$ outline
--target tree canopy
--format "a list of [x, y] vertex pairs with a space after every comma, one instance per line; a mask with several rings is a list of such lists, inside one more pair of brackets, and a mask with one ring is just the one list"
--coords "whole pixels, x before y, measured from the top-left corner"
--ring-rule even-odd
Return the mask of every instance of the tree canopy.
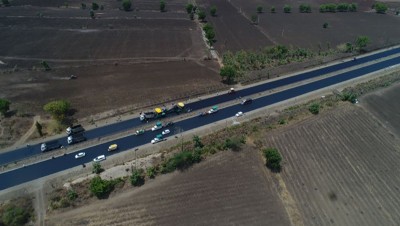
[[69, 102], [64, 100], [60, 100], [56, 101], [52, 101], [43, 106], [44, 111], [45, 111], [51, 114], [53, 118], [60, 122], [64, 120], [71, 106]]
[[132, 4], [130, 0], [123, 0], [122, 5], [123, 9], [126, 11], [127, 11], [131, 10]]
[[221, 68], [220, 73], [221, 77], [227, 81], [229, 83], [233, 82], [235, 78], [237, 73], [236, 74], [236, 70], [232, 66], [226, 65]]
[[9, 107], [11, 103], [11, 102], [5, 99], [1, 99], [0, 97], [0, 112], [3, 116], [4, 115], [8, 112], [6, 111], [9, 111]]
[[160, 11], [163, 12], [165, 11], [166, 5], [165, 1], [163, 0], [161, 0], [160, 3]]
[[210, 9], [210, 12], [211, 16], [216, 16], [217, 8], [216, 6], [212, 6]]
[[360, 52], [361, 51], [367, 46], [367, 43], [368, 45], [370, 41], [368, 37], [366, 36], [358, 36], [356, 39], [355, 44]]
[[201, 9], [198, 13], [198, 18], [202, 21], [204, 21], [206, 17], [206, 13], [202, 10]]
[[381, 2], [376, 2], [373, 6], [373, 7], [376, 11], [378, 13], [382, 14], [386, 13], [386, 12], [388, 8], [386, 4]]

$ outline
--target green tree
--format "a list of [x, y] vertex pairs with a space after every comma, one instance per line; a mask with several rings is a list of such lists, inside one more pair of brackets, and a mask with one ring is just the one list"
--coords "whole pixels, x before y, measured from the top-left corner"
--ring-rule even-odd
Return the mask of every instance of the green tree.
[[204, 21], [206, 17], [206, 13], [202, 10], [201, 9], [198, 13], [198, 18], [203, 22]]
[[52, 101], [46, 104], [43, 109], [47, 112], [51, 114], [53, 118], [60, 122], [62, 122], [65, 118], [70, 109], [71, 106], [69, 102], [64, 100], [60, 100], [56, 101]]
[[194, 147], [197, 148], [203, 148], [204, 146], [205, 145], [201, 142], [201, 138], [199, 136], [195, 135], [193, 137]]
[[262, 13], [263, 11], [263, 7], [261, 6], [257, 6], [257, 13]]
[[98, 10], [99, 9], [99, 5], [97, 3], [93, 2], [92, 5], [92, 10]]
[[356, 12], [358, 7], [356, 3], [350, 3], [349, 7], [349, 11], [352, 12]]
[[103, 198], [107, 197], [109, 193], [113, 190], [114, 186], [114, 183], [111, 181], [101, 179], [100, 175], [95, 177], [91, 179], [89, 188], [92, 193], [93, 194], [98, 198]]
[[213, 29], [209, 29], [211, 30], [207, 30], [206, 34], [206, 38], [207, 38], [210, 44], [211, 45], [212, 45], [214, 41], [215, 33]]
[[337, 6], [337, 11], [342, 12], [347, 12], [349, 9], [349, 4], [347, 3], [339, 3]]
[[220, 76], [224, 79], [229, 83], [231, 83], [233, 82], [235, 78], [237, 73], [236, 74], [236, 69], [232, 66], [228, 65], [224, 65], [220, 70]]
[[132, 4], [131, 0], [123, 0], [122, 5], [123, 9], [126, 11], [130, 11], [132, 6]]
[[258, 20], [258, 15], [253, 14], [252, 16], [251, 14], [251, 21], [253, 24], [257, 24]]
[[160, 3], [160, 11], [163, 12], [165, 11], [166, 6], [166, 2], [163, 0], [161, 0]]
[[93, 170], [92, 168], [92, 173], [99, 174], [105, 170], [102, 168], [100, 163], [99, 162], [95, 162], [92, 164]]
[[43, 136], [42, 127], [42, 125], [37, 121], [36, 120], [35, 125], [36, 129], [41, 137]]
[[215, 17], [216, 16], [217, 8], [216, 6], [211, 6], [210, 11], [211, 16]]
[[285, 14], [286, 13], [291, 13], [291, 6], [286, 4], [286, 6], [285, 4], [283, 9]]
[[1, 99], [0, 97], [0, 115], [1, 113], [4, 117], [5, 115], [9, 110], [11, 102], [5, 99]]
[[271, 8], [271, 13], [275, 13], [276, 11], [276, 9], [273, 5]]
[[207, 31], [212, 30], [213, 30], [212, 24], [211, 26], [208, 22], [207, 25], [206, 23], [203, 27], [204, 32], [207, 33]]
[[47, 62], [46, 61], [42, 61], [41, 64], [43, 67], [45, 71], [47, 71], [51, 70], [51, 69]]
[[11, 5], [10, 4], [9, 0], [2, 0], [3, 5], [7, 7]]
[[14, 226], [25, 225], [29, 220], [31, 216], [29, 212], [28, 212], [22, 208], [15, 206], [11, 206], [7, 208], [6, 208], [3, 213], [1, 219], [1, 220], [4, 224], [5, 225]]
[[303, 13], [311, 13], [311, 6], [308, 4], [300, 4], [299, 9], [300, 12]]
[[275, 172], [279, 172], [281, 169], [281, 164], [282, 158], [280, 154], [276, 148], [267, 148], [263, 150], [264, 155], [266, 159], [266, 164], [268, 168]]
[[355, 44], [359, 52], [363, 51], [364, 49], [370, 41], [368, 37], [366, 36], [358, 36], [356, 39]]
[[194, 5], [190, 3], [186, 5], [186, 10], [188, 14], [192, 13], [193, 11]]
[[140, 186], [144, 184], [145, 180], [144, 173], [143, 175], [143, 170], [141, 169], [135, 169], [135, 171], [134, 169], [130, 178], [131, 182], [131, 184], [134, 186]]
[[376, 2], [373, 6], [373, 7], [376, 11], [376, 12], [381, 14], [385, 14], [388, 8], [386, 4], [381, 2]]
[[320, 109], [320, 104], [318, 103], [314, 103], [309, 106], [309, 110], [312, 114], [316, 114], [315, 115], [319, 113]]

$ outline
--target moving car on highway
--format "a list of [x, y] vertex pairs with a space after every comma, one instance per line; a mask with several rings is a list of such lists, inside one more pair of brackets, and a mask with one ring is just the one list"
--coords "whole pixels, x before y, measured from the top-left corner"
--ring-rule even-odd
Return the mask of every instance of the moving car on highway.
[[167, 129], [163, 131], [162, 134], [163, 135], [169, 134], [171, 132], [169, 131], [171, 130]]
[[162, 135], [163, 134], [158, 134], [155, 138], [151, 140], [151, 143], [154, 144], [165, 140]]
[[135, 134], [136, 135], [141, 135], [145, 133], [145, 130], [143, 129], [139, 129], [141, 130], [137, 130]]
[[155, 126], [152, 127], [152, 131], [155, 131], [163, 128], [162, 125], [162, 123], [161, 122], [157, 122]]
[[218, 112], [218, 106], [213, 106], [208, 112], [208, 114], [212, 114]]
[[85, 152], [81, 152], [75, 155], [75, 159], [81, 158], [85, 156]]
[[239, 112], [238, 113], [237, 112], [235, 116], [237, 117], [240, 117], [244, 115], [244, 113], [243, 112]]
[[93, 159], [94, 162], [98, 162], [102, 161], [106, 159], [105, 155], [101, 155]]
[[117, 144], [113, 144], [109, 146], [108, 151], [110, 152], [118, 149], [118, 145]]
[[250, 104], [254, 101], [252, 100], [254, 99], [248, 98], [244, 100], [243, 100], [241, 104], [244, 105]]

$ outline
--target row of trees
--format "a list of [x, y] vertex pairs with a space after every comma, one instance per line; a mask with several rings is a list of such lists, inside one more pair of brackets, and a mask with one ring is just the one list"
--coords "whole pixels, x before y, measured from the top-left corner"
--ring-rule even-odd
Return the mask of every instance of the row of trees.
[[[132, 9], [132, 1], [130, 0], [123, 0], [122, 2], [122, 6], [123, 10], [127, 11], [131, 11]], [[161, 12], [165, 12], [166, 8], [166, 2], [163, 0], [161, 0], [159, 4], [159, 8]]]
[[[191, 3], [188, 3], [185, 8], [190, 17], [191, 20], [195, 19], [194, 18], [195, 13], [197, 13], [198, 19], [203, 22], [205, 21], [206, 16], [207, 16], [205, 11], [203, 10], [198, 10], [197, 6], [196, 6]], [[215, 17], [216, 15], [217, 17], [217, 7], [215, 6], [211, 6], [209, 10], [211, 16]]]
[[215, 36], [215, 32], [213, 27], [208, 23], [203, 26], [203, 31], [205, 32], [205, 36], [207, 39], [211, 47], [213, 44]]

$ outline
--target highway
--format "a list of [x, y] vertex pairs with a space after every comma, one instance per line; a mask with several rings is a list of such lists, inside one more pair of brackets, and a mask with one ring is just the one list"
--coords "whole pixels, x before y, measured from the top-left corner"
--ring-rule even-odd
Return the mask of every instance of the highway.
[[[187, 108], [189, 108], [193, 111], [230, 101], [237, 99], [239, 97], [245, 97], [291, 84], [309, 79], [351, 67], [359, 65], [396, 54], [400, 53], [400, 47], [358, 58], [356, 60], [344, 62], [318, 69], [288, 77], [278, 80], [239, 90], [233, 95], [223, 95], [212, 97], [187, 104]], [[143, 125], [139, 118], [135, 118], [133, 119], [116, 123], [86, 131], [86, 136], [88, 140], [107, 136]], [[12, 162], [13, 162], [36, 155], [41, 154], [40, 148], [40, 144], [37, 144], [21, 148], [0, 154], [0, 166]], [[57, 139], [63, 146], [67, 147], [67, 136]]]
[[[254, 100], [252, 104], [248, 105], [235, 105], [221, 109], [217, 113], [202, 117], [195, 117], [186, 119], [182, 121], [176, 122], [174, 126], [170, 128], [171, 132], [167, 139], [175, 139], [174, 137], [180, 128], [186, 131], [232, 117], [239, 111], [247, 112], [261, 108], [311, 92], [342, 82], [365, 75], [372, 72], [400, 64], [400, 57], [394, 58], [346, 72], [330, 77], [292, 88], [266, 96]], [[114, 141], [87, 148], [81, 151], [86, 152], [86, 157], [79, 159], [73, 158], [77, 152], [40, 162], [0, 174], [0, 190], [1, 190], [49, 175], [89, 162], [98, 155], [104, 154], [108, 156], [149, 143], [162, 130], [152, 132], [148, 130], [145, 134], [138, 136], [133, 135], [115, 140]], [[107, 150], [108, 146], [113, 143], [117, 143], [119, 147], [118, 151], [109, 153]], [[154, 145], [163, 145], [161, 143]]]

